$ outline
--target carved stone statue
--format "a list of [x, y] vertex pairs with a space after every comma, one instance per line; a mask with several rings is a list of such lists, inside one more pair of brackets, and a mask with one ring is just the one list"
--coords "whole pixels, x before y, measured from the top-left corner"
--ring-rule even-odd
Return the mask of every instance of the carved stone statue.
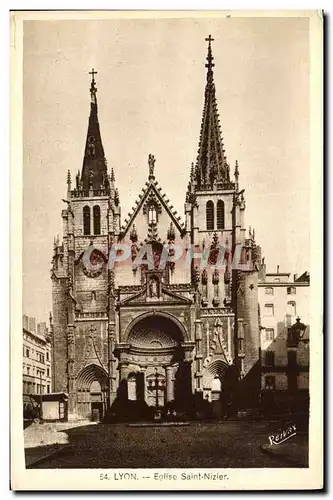
[[149, 282], [149, 295], [151, 298], [156, 297], [158, 297], [158, 284], [155, 278], [151, 278]]
[[149, 171], [149, 177], [154, 177], [154, 172], [155, 160], [156, 162], [154, 155], [150, 154], [149, 155], [148, 159]]

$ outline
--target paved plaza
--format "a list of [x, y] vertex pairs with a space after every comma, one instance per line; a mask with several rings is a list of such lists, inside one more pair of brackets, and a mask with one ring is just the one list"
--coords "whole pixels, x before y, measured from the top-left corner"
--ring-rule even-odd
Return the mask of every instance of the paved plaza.
[[[281, 425], [277, 422], [259, 422], [228, 421], [216, 423], [193, 423], [183, 426], [159, 426], [135, 427], [124, 424], [89, 424], [68, 428], [52, 429], [52, 439], [44, 440], [45, 447], [36, 442], [38, 446], [26, 448], [27, 463], [32, 468], [189, 468], [288, 467], [307, 466], [307, 435], [297, 435], [289, 440], [292, 449], [296, 450], [296, 456], [290, 458], [284, 453], [273, 455], [264, 451], [269, 443], [269, 436], [281, 430]], [[25, 432], [42, 432], [42, 425], [32, 430]], [[37, 460], [31, 459], [35, 453]], [[38, 461], [38, 452], [42, 459]]]

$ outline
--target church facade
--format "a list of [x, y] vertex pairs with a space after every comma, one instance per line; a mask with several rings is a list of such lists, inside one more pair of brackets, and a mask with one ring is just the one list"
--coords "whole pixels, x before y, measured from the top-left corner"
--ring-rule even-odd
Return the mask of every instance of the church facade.
[[158, 166], [153, 155], [149, 154], [145, 183], [127, 219], [122, 221], [120, 199], [114, 170], [107, 167], [98, 117], [97, 89], [93, 70], [90, 92], [90, 114], [82, 169], [77, 173], [74, 184], [68, 171], [66, 207], [62, 210], [63, 240], [55, 239], [51, 274], [53, 307], [54, 391], [68, 392], [69, 418], [102, 418], [111, 413], [136, 411], [172, 405], [181, 410], [194, 411], [204, 402], [214, 405], [218, 416], [224, 415], [229, 407], [245, 408], [256, 404], [260, 392], [258, 282], [261, 270], [261, 251], [255, 240], [254, 231], [247, 231], [244, 226], [245, 201], [244, 190], [240, 189], [238, 163], [231, 169], [227, 161], [220, 128], [215, 89], [211, 40], [209, 36], [203, 113], [197, 158], [190, 171], [184, 207], [184, 219], [177, 214], [155, 177]]

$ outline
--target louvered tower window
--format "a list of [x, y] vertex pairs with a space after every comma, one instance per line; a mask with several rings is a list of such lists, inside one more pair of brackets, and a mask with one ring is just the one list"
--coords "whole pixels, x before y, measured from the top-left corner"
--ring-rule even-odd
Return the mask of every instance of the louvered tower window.
[[217, 229], [221, 229], [220, 230], [225, 228], [225, 220], [224, 203], [222, 200], [218, 200], [217, 205]]
[[89, 206], [85, 206], [83, 209], [83, 221], [84, 231], [84, 235], [90, 235], [90, 210]]
[[93, 215], [94, 229], [94, 233], [95, 235], [99, 235], [100, 233], [100, 207], [97, 205], [93, 207]]
[[214, 204], [212, 201], [208, 201], [206, 205], [206, 226], [207, 230], [214, 230]]

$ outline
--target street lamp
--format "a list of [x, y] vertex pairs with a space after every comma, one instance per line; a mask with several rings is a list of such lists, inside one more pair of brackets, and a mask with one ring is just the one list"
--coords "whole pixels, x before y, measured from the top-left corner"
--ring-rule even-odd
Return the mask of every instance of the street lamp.
[[297, 337], [295, 338], [302, 340], [304, 336], [306, 328], [306, 325], [300, 322], [300, 317], [297, 317], [296, 319], [296, 323], [294, 326], [295, 331], [297, 335]]

